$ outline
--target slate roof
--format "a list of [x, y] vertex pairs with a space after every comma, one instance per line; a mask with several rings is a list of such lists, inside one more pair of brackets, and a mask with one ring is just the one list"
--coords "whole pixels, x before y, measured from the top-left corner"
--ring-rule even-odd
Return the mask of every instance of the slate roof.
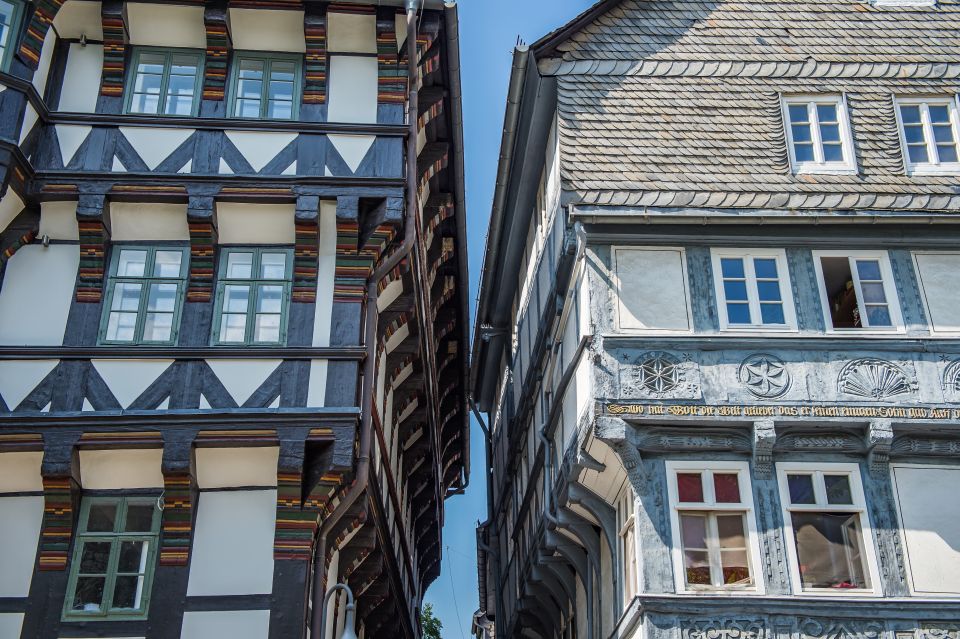
[[[960, 211], [960, 178], [906, 176], [893, 103], [893, 95], [955, 95], [960, 93], [960, 2], [942, 2], [938, 8], [878, 8], [859, 0], [718, 2], [624, 0], [564, 41], [550, 44], [552, 58], [539, 60], [540, 72], [558, 76], [558, 102], [564, 188], [583, 203], [658, 206], [833, 208]], [[781, 94], [845, 93], [848, 105], [859, 174], [846, 176], [792, 175], [788, 159], [780, 103]]]

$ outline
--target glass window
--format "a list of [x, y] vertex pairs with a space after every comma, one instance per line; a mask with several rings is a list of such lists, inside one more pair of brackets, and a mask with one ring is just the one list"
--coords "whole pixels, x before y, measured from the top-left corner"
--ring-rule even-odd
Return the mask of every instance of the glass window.
[[751, 590], [757, 587], [755, 572], [756, 558], [753, 547], [752, 509], [746, 464], [717, 462], [702, 465], [674, 462], [667, 462], [675, 537], [674, 554], [678, 573], [677, 586], [679, 590]]
[[184, 247], [156, 247], [136, 245], [117, 245], [113, 252], [101, 333], [101, 343], [150, 344], [170, 344], [175, 343], [188, 260], [188, 249]]
[[828, 464], [820, 466], [809, 464], [778, 464], [778, 472], [784, 506], [796, 567], [795, 580], [799, 590], [831, 592], [866, 590], [872, 589], [871, 567], [868, 542], [864, 532], [865, 512], [863, 496], [856, 464]]
[[300, 76], [301, 60], [297, 57], [268, 56], [242, 53], [237, 55], [234, 65], [231, 112], [234, 117], [266, 119], [295, 119], [298, 115], [301, 85]]
[[285, 249], [227, 249], [221, 259], [220, 277], [218, 283], [217, 305], [218, 315], [215, 321], [215, 344], [280, 344], [285, 341], [286, 315], [289, 302], [292, 273], [292, 251]]
[[203, 53], [189, 50], [160, 50], [139, 48], [134, 50], [133, 62], [128, 83], [128, 112], [142, 114], [188, 116], [195, 115], [199, 104], [200, 89], [203, 75], [202, 68]]
[[83, 499], [71, 566], [63, 615], [65, 619], [96, 618], [104, 617], [129, 619], [146, 617], [148, 608], [160, 521], [160, 511], [157, 497], [100, 497]]
[[714, 252], [714, 268], [718, 275], [717, 292], [722, 309], [720, 315], [722, 329], [745, 328], [767, 328], [780, 329], [795, 328], [794, 312], [784, 252], [756, 253], [724, 250]]
[[955, 99], [950, 98], [941, 99], [898, 100], [897, 105], [905, 156], [908, 170], [912, 172], [948, 172], [952, 173], [960, 171], [960, 150], [958, 143], [960, 127]]
[[844, 101], [838, 96], [824, 96], [813, 98], [785, 98], [785, 122], [792, 163], [795, 171], [803, 173], [840, 171], [847, 172], [855, 170], [851, 140], [849, 134]]
[[617, 512], [620, 528], [620, 553], [623, 578], [624, 606], [628, 605], [637, 593], [639, 574], [637, 560], [636, 535], [634, 509], [634, 492], [628, 485], [619, 496]]
[[860, 253], [852, 255], [837, 253], [819, 253], [816, 257], [823, 299], [827, 312], [828, 329], [890, 329], [898, 327], [900, 320], [896, 305], [896, 296], [892, 286], [892, 278], [886, 258], [883, 254]]
[[19, 2], [14, 2], [10, 0], [0, 0], [0, 70], [6, 71], [9, 67], [9, 63], [16, 46], [17, 35], [19, 27], [22, 10], [22, 4]]

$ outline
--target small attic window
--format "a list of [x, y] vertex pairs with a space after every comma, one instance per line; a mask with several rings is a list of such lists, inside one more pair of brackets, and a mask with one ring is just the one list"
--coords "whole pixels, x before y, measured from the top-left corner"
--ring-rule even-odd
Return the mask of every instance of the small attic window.
[[869, 0], [869, 4], [878, 7], [936, 7], [937, 3], [937, 0]]

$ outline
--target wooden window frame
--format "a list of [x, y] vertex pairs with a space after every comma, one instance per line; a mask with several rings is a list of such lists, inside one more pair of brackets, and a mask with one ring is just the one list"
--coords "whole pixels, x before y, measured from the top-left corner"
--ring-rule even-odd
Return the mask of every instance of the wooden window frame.
[[0, 56], [0, 71], [8, 72], [9, 70], [12, 58], [19, 43], [23, 18], [25, 13], [25, 3], [20, 0], [0, 0], [11, 6], [13, 10], [10, 21], [7, 39], [3, 44], [3, 50]]
[[[205, 51], [199, 49], [183, 48], [167, 48], [143, 46], [134, 46], [130, 64], [125, 82], [124, 113], [138, 116], [182, 118], [196, 117], [199, 112], [205, 68]], [[172, 60], [175, 55], [185, 56], [190, 55], [195, 56], [197, 61], [197, 74], [194, 84], [193, 100], [189, 114], [169, 114], [164, 111], [169, 97], [167, 93], [171, 72]], [[149, 113], [131, 110], [134, 96], [138, 64], [143, 53], [164, 56], [164, 61], [159, 98], [158, 109], [157, 113]]]
[[[98, 335], [98, 343], [102, 345], [176, 345], [178, 341], [181, 316], [189, 267], [190, 251], [188, 246], [176, 245], [123, 243], [114, 245], [111, 251], [109, 273]], [[170, 339], [165, 341], [143, 340], [143, 333], [146, 316], [146, 306], [150, 283], [176, 283], [177, 289]], [[118, 283], [140, 283], [142, 287], [137, 312], [137, 320], [133, 340], [107, 340], [107, 333], [115, 289]], [[146, 250], [148, 254], [145, 267], [145, 276], [117, 276], [117, 271], [121, 250]], [[146, 274], [152, 273], [157, 251], [177, 251], [181, 253], [180, 275], [176, 278], [157, 277]]]
[[[930, 175], [960, 175], [960, 161], [940, 163], [929, 118], [929, 106], [947, 106], [955, 145], [960, 155], [960, 108], [958, 108], [958, 96], [942, 95], [938, 96], [906, 96], [893, 98], [904, 168], [907, 174], [919, 176]], [[921, 111], [921, 122], [927, 149], [928, 161], [919, 163], [911, 162], [901, 110], [902, 106], [919, 106]]]
[[[295, 121], [299, 119], [301, 102], [303, 98], [303, 54], [265, 52], [244, 50], [234, 52], [231, 63], [228, 88], [227, 118], [258, 120]], [[266, 115], [269, 104], [269, 78], [273, 62], [294, 62], [294, 77], [293, 98], [290, 118], [271, 118]], [[261, 89], [260, 98], [260, 111], [257, 117], [242, 116], [235, 113], [236, 104], [239, 88], [239, 77], [240, 63], [245, 60], [259, 61], [264, 62], [264, 78]]]
[[[158, 503], [159, 495], [144, 494], [127, 496], [92, 496], [83, 498], [71, 558], [71, 563], [62, 616], [62, 621], [106, 620], [113, 621], [144, 620], [148, 616], [154, 573], [157, 564], [159, 535], [162, 511], [159, 507], [155, 507], [150, 532], [121, 532], [129, 503]], [[102, 610], [98, 612], [72, 611], [84, 543], [89, 541], [108, 541], [112, 543], [105, 580]], [[118, 612], [111, 611], [117, 574], [118, 549], [121, 541], [146, 541], [149, 545], [144, 575], [140, 610], [122, 609]], [[98, 503], [117, 503], [113, 532], [90, 532], [86, 530], [91, 506]]]
[[[718, 316], [721, 331], [778, 332], [796, 332], [798, 328], [792, 285], [785, 249], [711, 249], [711, 256], [715, 291], [717, 298]], [[723, 258], [743, 259], [743, 263], [751, 323], [745, 324], [730, 324], [721, 263]], [[755, 271], [754, 259], [774, 259], [777, 266], [777, 280], [780, 288], [781, 302], [784, 315], [784, 324], [762, 324], [761, 303], [759, 299], [758, 281]]]
[[[815, 95], [793, 95], [783, 96], [781, 100], [781, 108], [791, 167], [795, 174], [818, 174], [851, 175], [858, 173], [846, 96], [829, 94]], [[843, 160], [829, 162], [824, 159], [820, 126], [816, 105], [829, 104], [836, 106]], [[797, 161], [789, 106], [806, 105], [814, 155], [814, 161]]]
[[[233, 246], [221, 250], [216, 290], [212, 337], [212, 346], [284, 346], [287, 341], [287, 332], [292, 292], [292, 284], [294, 253], [293, 248], [281, 247], [247, 247]], [[280, 324], [280, 338], [278, 342], [258, 342], [253, 340], [253, 332], [255, 328], [256, 304], [256, 296], [248, 294], [248, 305], [246, 313], [245, 338], [243, 342], [223, 342], [220, 337], [223, 308], [223, 296], [226, 285], [248, 285], [252, 291], [262, 284], [283, 286], [283, 296], [281, 301]], [[284, 279], [265, 279], [252, 276], [259, 271], [262, 253], [282, 253], [286, 254]], [[226, 272], [230, 253], [253, 253], [251, 272], [251, 278], [241, 279], [226, 278]]]

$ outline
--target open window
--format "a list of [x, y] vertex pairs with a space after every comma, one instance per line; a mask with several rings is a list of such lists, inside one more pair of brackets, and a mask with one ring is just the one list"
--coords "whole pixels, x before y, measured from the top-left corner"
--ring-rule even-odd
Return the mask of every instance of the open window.
[[892, 275], [886, 254], [882, 252], [831, 252], [814, 252], [827, 330], [837, 331], [858, 330], [895, 330], [901, 328], [902, 321]]

